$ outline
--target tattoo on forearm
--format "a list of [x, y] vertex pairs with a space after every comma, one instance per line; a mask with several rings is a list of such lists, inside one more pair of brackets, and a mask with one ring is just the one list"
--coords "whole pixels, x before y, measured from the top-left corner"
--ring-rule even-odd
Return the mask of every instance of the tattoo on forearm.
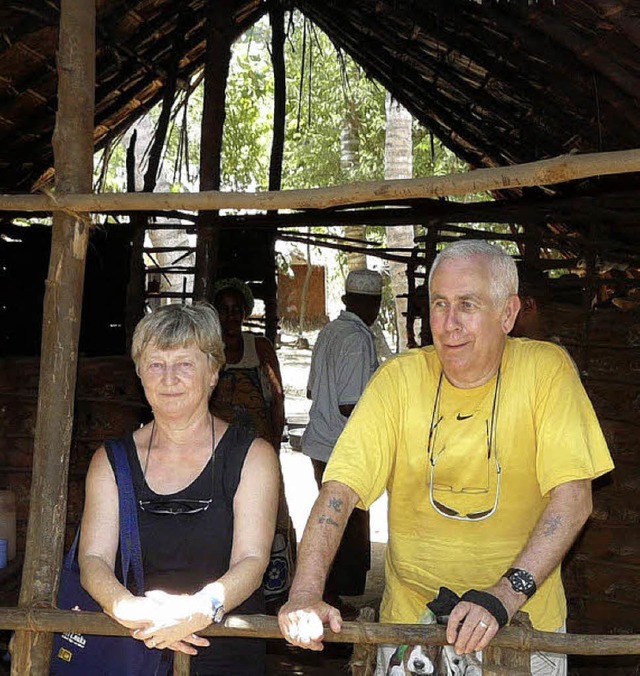
[[321, 515], [318, 520], [318, 522], [322, 524], [326, 523], [326, 524], [338, 527], [338, 523], [335, 521], [330, 517], [325, 515]]
[[334, 497], [330, 497], [329, 500], [329, 507], [333, 509], [333, 510], [337, 512], [341, 512], [342, 510], [343, 500]]
[[561, 524], [562, 520], [560, 516], [555, 516], [548, 519], [545, 524], [545, 529], [543, 534], [546, 536], [551, 536], [557, 531]]

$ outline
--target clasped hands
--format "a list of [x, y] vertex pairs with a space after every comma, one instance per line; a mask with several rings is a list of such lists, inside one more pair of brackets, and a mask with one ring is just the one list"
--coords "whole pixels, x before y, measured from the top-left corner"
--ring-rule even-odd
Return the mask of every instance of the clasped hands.
[[191, 655], [197, 654], [196, 647], [208, 647], [209, 640], [195, 634], [211, 624], [209, 612], [210, 604], [204, 596], [198, 594], [188, 595], [171, 594], [158, 590], [153, 590], [140, 597], [132, 596], [117, 603], [111, 614], [119, 623], [130, 629], [132, 638], [143, 641], [148, 648], [169, 649]]

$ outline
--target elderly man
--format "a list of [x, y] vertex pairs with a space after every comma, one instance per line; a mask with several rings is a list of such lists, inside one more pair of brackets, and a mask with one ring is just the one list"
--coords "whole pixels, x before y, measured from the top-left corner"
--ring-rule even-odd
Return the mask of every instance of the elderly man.
[[[302, 451], [311, 458], [317, 483], [321, 487], [323, 474], [334, 447], [366, 385], [378, 366], [374, 335], [371, 328], [380, 310], [382, 287], [382, 276], [374, 271], [363, 269], [349, 272], [345, 285], [345, 293], [342, 298], [345, 308], [336, 319], [322, 329], [314, 347], [308, 384], [307, 395], [312, 401], [309, 423], [302, 438]], [[363, 594], [370, 564], [369, 513], [356, 507], [348, 519], [342, 539], [325, 586], [324, 599], [335, 606], [342, 607], [341, 595], [350, 596]]]
[[[565, 625], [566, 603], [560, 575], [561, 562], [591, 512], [591, 480], [613, 469], [602, 431], [572, 361], [561, 347], [545, 342], [508, 338], [519, 309], [517, 270], [512, 259], [498, 247], [470, 239], [449, 245], [437, 256], [429, 276], [430, 318], [434, 346], [409, 352], [386, 363], [371, 380], [337, 445], [325, 473], [323, 487], [309, 518], [300, 550], [298, 569], [288, 601], [279, 615], [280, 627], [289, 642], [315, 650], [322, 650], [322, 621], [338, 632], [342, 620], [337, 610], [322, 602], [322, 586], [346, 520], [354, 506], [368, 507], [386, 489], [389, 494], [389, 537], [381, 615], [382, 622], [414, 623], [443, 585], [460, 597], [448, 616], [447, 639], [459, 654], [482, 650], [518, 609], [528, 612], [536, 630], [562, 631]], [[566, 656], [533, 656], [534, 674], [566, 674]]]

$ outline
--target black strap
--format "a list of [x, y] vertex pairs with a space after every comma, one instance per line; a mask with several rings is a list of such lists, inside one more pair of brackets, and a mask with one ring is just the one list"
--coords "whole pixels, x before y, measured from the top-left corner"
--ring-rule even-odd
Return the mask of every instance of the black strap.
[[446, 624], [448, 617], [453, 609], [458, 603], [460, 601], [460, 597], [453, 591], [446, 587], [440, 587], [438, 594], [433, 600], [427, 603], [428, 608], [432, 611], [436, 618], [437, 623], [442, 624]]
[[495, 596], [487, 592], [471, 589], [466, 592], [462, 595], [461, 600], [481, 606], [490, 613], [496, 620], [500, 628], [504, 627], [508, 622], [508, 614], [506, 609], [502, 602]]
[[508, 614], [505, 607], [499, 599], [488, 592], [472, 589], [466, 592], [460, 597], [453, 591], [445, 587], [441, 587], [436, 598], [426, 604], [436, 617], [438, 623], [444, 624], [448, 621], [448, 617], [456, 605], [461, 601], [469, 602], [482, 607], [490, 613], [496, 620], [500, 628], [504, 627], [508, 622]]

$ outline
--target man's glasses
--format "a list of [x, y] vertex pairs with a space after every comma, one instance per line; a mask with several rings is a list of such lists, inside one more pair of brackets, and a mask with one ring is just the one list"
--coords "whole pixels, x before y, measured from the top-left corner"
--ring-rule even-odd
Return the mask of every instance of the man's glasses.
[[[493, 515], [497, 509], [499, 502], [502, 470], [495, 447], [495, 427], [498, 393], [501, 373], [499, 368], [497, 373], [490, 422], [486, 421], [487, 459], [489, 463], [493, 454], [496, 473], [496, 486], [495, 499], [492, 507], [485, 510], [463, 514], [435, 499], [434, 494], [434, 489], [442, 491], [448, 490], [454, 492], [453, 487], [435, 483], [435, 469], [438, 461], [446, 451], [446, 447], [438, 454], [434, 453], [436, 434], [436, 429], [443, 419], [439, 414], [439, 407], [443, 375], [441, 371], [432, 413], [428, 441], [427, 452], [430, 469], [429, 484], [429, 500], [432, 507], [442, 516], [456, 520], [471, 521], [478, 521], [486, 519]], [[490, 481], [488, 475], [484, 487], [464, 487], [457, 492], [469, 494], [480, 494], [488, 492]]]
[[[145, 500], [141, 498], [138, 502], [140, 509], [145, 512], [160, 515], [189, 515], [204, 512], [208, 509], [213, 500], [214, 490], [214, 461], [215, 437], [214, 422], [211, 418], [212, 432], [211, 473], [212, 477], [210, 498], [204, 499], [170, 498], [164, 499], [162, 498]], [[146, 475], [155, 423], [154, 421], [152, 427], [143, 473], [143, 492], [147, 486], [146, 479]]]

